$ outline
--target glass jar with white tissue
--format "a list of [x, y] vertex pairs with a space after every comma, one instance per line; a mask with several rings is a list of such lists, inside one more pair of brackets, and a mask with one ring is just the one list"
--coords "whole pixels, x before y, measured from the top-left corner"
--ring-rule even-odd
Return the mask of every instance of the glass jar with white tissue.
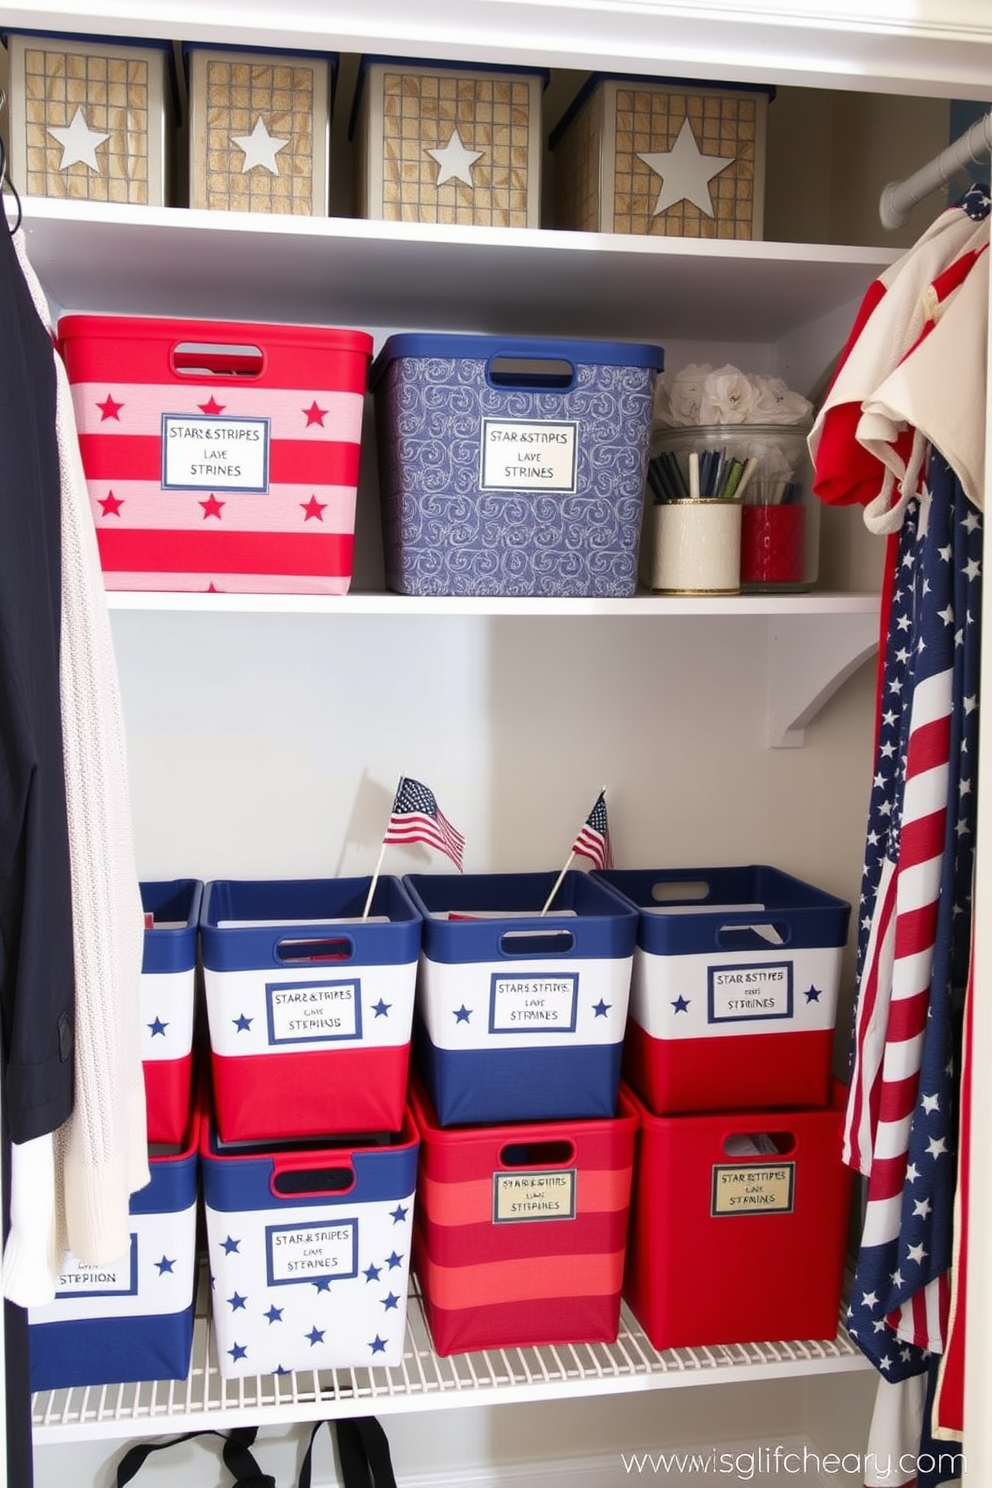
[[657, 588], [657, 535], [664, 524], [657, 523], [655, 508], [672, 502], [693, 500], [741, 502], [740, 553], [740, 592], [745, 593], [803, 593], [811, 589], [817, 581], [819, 553], [819, 507], [812, 494], [812, 469], [807, 443], [810, 424], [797, 424], [735, 424], [674, 427], [656, 426], [652, 433], [647, 474], [646, 505], [641, 548], [641, 580], [648, 588]]

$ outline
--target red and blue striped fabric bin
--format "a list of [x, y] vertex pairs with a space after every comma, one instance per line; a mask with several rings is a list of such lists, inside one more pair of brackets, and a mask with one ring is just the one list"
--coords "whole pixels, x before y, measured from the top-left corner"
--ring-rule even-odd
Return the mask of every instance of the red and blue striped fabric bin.
[[363, 408], [373, 338], [363, 331], [322, 327], [69, 314], [58, 322], [58, 338], [69, 378], [105, 584], [108, 589], [342, 594], [351, 584]]
[[148, 1142], [156, 1144], [180, 1144], [188, 1127], [191, 1104], [199, 920], [203, 886], [197, 879], [141, 882], [140, 891], [146, 920], [140, 990], [142, 1057], [146, 1095]]
[[830, 1096], [831, 1065], [842, 958], [847, 938], [850, 904], [773, 867], [752, 865], [743, 867], [607, 870], [594, 875], [622, 895], [639, 915], [624, 1054], [624, 1076], [656, 1114], [767, 1106], [826, 1105]]
[[636, 912], [619, 896], [584, 872], [567, 872], [547, 915], [540, 914], [558, 876], [554, 873], [409, 875], [403, 880], [423, 920], [423, 940], [417, 984], [415, 1060], [442, 1125], [583, 1118], [615, 1115], [637, 919]]
[[396, 1132], [403, 1126], [421, 918], [398, 877], [380, 876], [367, 919], [363, 915], [371, 878], [212, 881], [205, 888], [200, 925], [216, 1122], [222, 1141], [276, 1141], [349, 1132]]
[[532, 1122], [472, 1127], [441, 1128], [423, 1085], [411, 1081], [411, 1108], [422, 1146], [413, 1259], [435, 1350], [442, 1355], [495, 1347], [525, 1347], [551, 1343], [612, 1342], [618, 1337], [621, 1292], [638, 1121], [633, 1106], [621, 1091], [617, 1116], [570, 1122]]
[[211, 1283], [211, 1307], [218, 1368], [223, 1378], [362, 1366], [398, 1367], [403, 1357], [418, 1151], [418, 1136], [407, 1117], [397, 1135], [381, 1139], [349, 1138], [279, 1146], [223, 1147], [212, 1128], [205, 1126], [201, 1156]]

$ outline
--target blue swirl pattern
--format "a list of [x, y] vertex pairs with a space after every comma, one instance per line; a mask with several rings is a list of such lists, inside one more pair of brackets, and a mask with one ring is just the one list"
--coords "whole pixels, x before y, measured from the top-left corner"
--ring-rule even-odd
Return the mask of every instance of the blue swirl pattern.
[[[630, 597], [634, 592], [656, 370], [640, 366], [579, 363], [574, 386], [566, 390], [513, 389], [489, 384], [484, 358], [396, 357], [376, 388], [376, 416], [386, 578], [389, 589], [411, 595]], [[574, 422], [578, 429], [576, 494], [480, 489], [483, 419]]]

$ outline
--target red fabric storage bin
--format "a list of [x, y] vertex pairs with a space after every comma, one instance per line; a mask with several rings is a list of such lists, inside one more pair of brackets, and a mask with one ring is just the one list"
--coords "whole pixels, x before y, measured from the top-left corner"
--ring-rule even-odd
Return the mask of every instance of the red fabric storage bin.
[[[828, 1107], [654, 1116], [628, 1087], [623, 1087], [641, 1122], [624, 1287], [624, 1297], [655, 1348], [834, 1338], [837, 1332], [853, 1174], [841, 1157], [846, 1088], [835, 1081]], [[768, 1153], [743, 1150], [757, 1136], [773, 1138], [774, 1149]]]
[[411, 1108], [422, 1144], [412, 1253], [435, 1350], [441, 1355], [502, 1346], [524, 1347], [550, 1343], [611, 1342], [617, 1338], [637, 1122], [631, 1103], [621, 1096], [617, 1116], [595, 1119], [441, 1128], [421, 1083], [412, 1081]]
[[342, 594], [350, 588], [363, 409], [372, 338], [363, 331], [319, 327], [72, 315], [60, 319], [57, 333], [69, 377], [105, 583], [107, 589]]

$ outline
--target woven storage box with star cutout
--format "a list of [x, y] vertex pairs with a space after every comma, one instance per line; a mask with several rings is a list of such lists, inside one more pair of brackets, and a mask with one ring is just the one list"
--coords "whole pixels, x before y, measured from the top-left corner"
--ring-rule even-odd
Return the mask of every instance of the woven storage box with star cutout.
[[765, 141], [767, 106], [775, 90], [762, 87], [592, 75], [552, 133], [555, 226], [562, 229], [704, 238], [761, 239], [763, 231]]
[[539, 227], [542, 147], [541, 104], [545, 73], [498, 68], [480, 69], [437, 63], [415, 66], [406, 61], [365, 58], [360, 69], [351, 120], [351, 133], [356, 145], [357, 215], [371, 219], [511, 227]]
[[110, 38], [89, 41], [75, 37], [13, 32], [5, 37], [9, 55], [10, 131], [8, 146], [13, 183], [24, 195], [151, 206], [165, 205], [168, 193], [167, 151], [173, 107], [170, 44], [153, 42], [133, 43]]
[[316, 216], [328, 215], [329, 122], [337, 57], [327, 54], [187, 46], [183, 48], [188, 79], [190, 120], [189, 201], [192, 208]]

